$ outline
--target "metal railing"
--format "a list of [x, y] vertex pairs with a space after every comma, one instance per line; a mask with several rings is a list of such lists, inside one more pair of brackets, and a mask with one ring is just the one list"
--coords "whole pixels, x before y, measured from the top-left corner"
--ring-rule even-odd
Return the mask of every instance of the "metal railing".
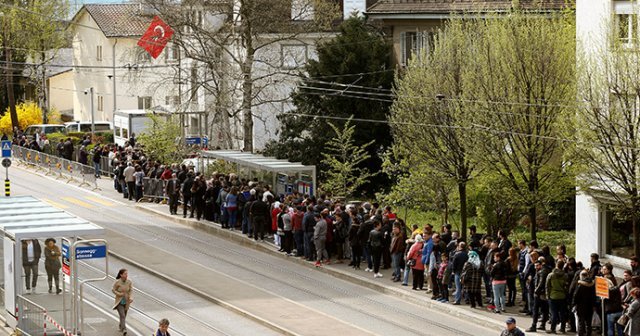
[[158, 200], [164, 200], [168, 199], [165, 192], [166, 188], [167, 181], [155, 178], [143, 177], [143, 199]]
[[47, 329], [46, 327], [47, 313], [46, 309], [21, 295], [18, 295], [16, 300], [18, 321], [18, 328], [26, 335], [46, 335]]
[[69, 183], [80, 183], [80, 186], [89, 186], [98, 189], [95, 168], [59, 157], [40, 152], [23, 147], [14, 145], [12, 148], [14, 158], [18, 159], [28, 166], [34, 167], [38, 170], [45, 172], [46, 175], [55, 176], [59, 179], [65, 179]]

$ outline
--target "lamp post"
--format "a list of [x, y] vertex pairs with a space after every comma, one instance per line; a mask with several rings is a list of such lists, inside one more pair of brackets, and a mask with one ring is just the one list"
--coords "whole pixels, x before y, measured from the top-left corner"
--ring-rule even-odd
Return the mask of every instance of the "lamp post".
[[95, 88], [91, 87], [89, 89], [85, 89], [84, 93], [90, 95], [90, 101], [91, 121], [91, 127], [92, 139], [95, 133], [95, 119], [94, 114], [95, 116], [94, 105], [94, 89]]

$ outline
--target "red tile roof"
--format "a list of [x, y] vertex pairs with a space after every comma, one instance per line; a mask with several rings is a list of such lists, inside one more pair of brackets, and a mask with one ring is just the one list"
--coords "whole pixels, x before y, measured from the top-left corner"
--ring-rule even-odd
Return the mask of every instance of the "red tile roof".
[[95, 21], [106, 37], [118, 37], [139, 36], [143, 35], [156, 12], [149, 8], [136, 4], [88, 4], [83, 6]]

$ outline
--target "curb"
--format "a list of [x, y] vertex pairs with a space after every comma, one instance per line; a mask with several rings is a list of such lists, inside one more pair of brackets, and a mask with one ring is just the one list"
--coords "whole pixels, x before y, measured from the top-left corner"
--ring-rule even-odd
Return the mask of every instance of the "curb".
[[293, 336], [302, 336], [276, 324], [271, 322], [253, 314], [232, 304], [228, 303], [200, 290], [148, 267], [127, 257], [121, 255], [115, 252], [109, 251], [109, 254], [115, 258], [132, 265], [163, 280], [172, 284], [195, 295], [205, 298], [205, 299], [247, 318], [252, 320], [275, 331], [284, 335]]
[[[426, 297], [422, 298], [420, 296], [412, 295], [403, 290], [390, 287], [359, 277], [354, 276], [345, 272], [329, 267], [316, 268], [313, 263], [307, 262], [296, 257], [288, 257], [272, 248], [277, 246], [270, 243], [259, 243], [247, 238], [238, 231], [231, 231], [224, 229], [218, 224], [175, 217], [160, 211], [142, 205], [136, 204], [136, 208], [151, 214], [158, 215], [177, 223], [236, 242], [248, 247], [275, 255], [283, 259], [303, 265], [309, 268], [324, 272], [337, 278], [386, 294], [390, 294], [419, 305], [423, 305], [431, 309], [446, 313], [452, 316], [475, 320], [479, 325], [501, 331], [504, 327], [504, 323], [477, 313], [448, 304], [436, 303]], [[161, 277], [167, 277], [160, 274]], [[195, 292], [199, 295], [200, 292]]]

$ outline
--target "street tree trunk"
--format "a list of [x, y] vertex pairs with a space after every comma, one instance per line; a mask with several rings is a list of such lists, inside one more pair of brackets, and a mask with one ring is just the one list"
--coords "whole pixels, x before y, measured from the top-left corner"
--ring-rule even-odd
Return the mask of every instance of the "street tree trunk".
[[634, 256], [640, 256], [640, 229], [638, 226], [640, 221], [638, 220], [640, 208], [640, 199], [638, 196], [636, 190], [636, 195], [631, 197], [632, 207], [632, 228], [633, 242]]
[[250, 18], [251, 11], [256, 9], [249, 7], [252, 5], [246, 1], [241, 2], [240, 14], [242, 22], [242, 41], [245, 49], [246, 55], [245, 59], [242, 65], [243, 85], [243, 94], [241, 106], [243, 117], [243, 142], [244, 146], [243, 150], [246, 152], [253, 152], [253, 117], [252, 113], [253, 95], [253, 81], [252, 70], [255, 53], [253, 42], [252, 28]]
[[462, 182], [458, 182], [458, 188], [460, 200], [460, 205], [461, 225], [460, 232], [462, 240], [466, 240], [467, 230], [467, 206], [466, 185], [466, 181]]
[[17, 113], [16, 109], [14, 93], [13, 76], [11, 69], [12, 63], [11, 49], [7, 47], [6, 36], [5, 34], [4, 50], [5, 52], [5, 80], [6, 84], [7, 96], [11, 119], [13, 129], [19, 128], [19, 122]]
[[529, 208], [530, 226], [530, 230], [531, 238], [532, 240], [536, 240], [537, 232], [537, 210], [535, 205], [531, 205]]

